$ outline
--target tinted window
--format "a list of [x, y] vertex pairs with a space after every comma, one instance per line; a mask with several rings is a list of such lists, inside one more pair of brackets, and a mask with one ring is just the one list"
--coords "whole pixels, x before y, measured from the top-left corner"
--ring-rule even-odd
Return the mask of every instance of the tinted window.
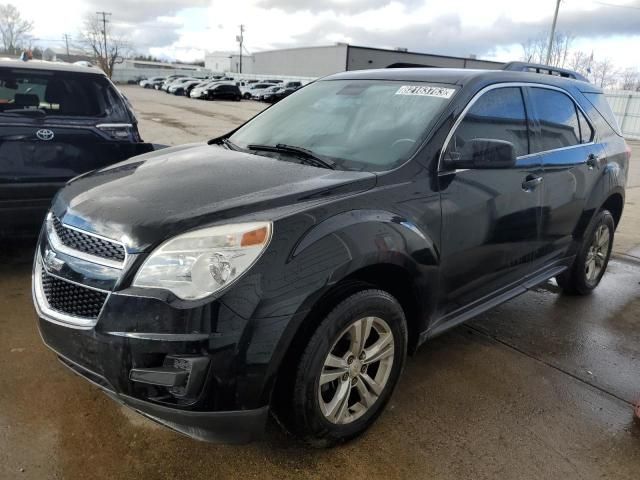
[[102, 75], [74, 74], [76, 73], [10, 69], [0, 69], [0, 112], [6, 112], [10, 110], [39, 109], [50, 115], [83, 116], [116, 116], [126, 118], [123, 103], [110, 84]]
[[276, 145], [280, 143], [303, 147], [321, 155], [334, 159], [340, 168], [358, 170], [382, 171], [404, 163], [420, 145], [422, 140], [455, 93], [455, 86], [443, 87], [416, 82], [410, 85], [395, 81], [359, 80], [331, 80], [317, 82], [306, 87], [266, 110], [238, 130], [230, 137], [230, 141], [245, 149], [251, 144]]
[[578, 117], [580, 126], [581, 138], [582, 143], [588, 143], [593, 140], [594, 132], [592, 128], [586, 119], [583, 113], [578, 108]]
[[617, 135], [622, 136], [622, 134], [616, 118], [609, 105], [606, 99], [604, 94], [600, 93], [587, 93], [583, 92], [583, 94], [595, 108], [605, 120], [614, 131]]
[[539, 143], [535, 149], [536, 152], [545, 151], [581, 144], [580, 130], [576, 107], [572, 99], [564, 93], [554, 90], [539, 88], [531, 88], [530, 93], [532, 102], [535, 107], [540, 124], [541, 133]]
[[520, 88], [514, 87], [492, 89], [485, 93], [473, 104], [456, 130], [447, 148], [447, 153], [456, 152], [460, 153], [467, 142], [477, 138], [494, 139], [508, 141], [514, 145], [517, 156], [527, 155], [528, 151], [528, 132], [524, 102]]

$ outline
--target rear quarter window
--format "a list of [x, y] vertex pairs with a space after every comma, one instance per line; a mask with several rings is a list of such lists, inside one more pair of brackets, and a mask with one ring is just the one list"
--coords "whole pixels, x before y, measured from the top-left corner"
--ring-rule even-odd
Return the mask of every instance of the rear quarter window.
[[584, 96], [603, 118], [609, 126], [618, 136], [622, 136], [622, 133], [615, 116], [604, 94], [602, 93], [582, 92]]

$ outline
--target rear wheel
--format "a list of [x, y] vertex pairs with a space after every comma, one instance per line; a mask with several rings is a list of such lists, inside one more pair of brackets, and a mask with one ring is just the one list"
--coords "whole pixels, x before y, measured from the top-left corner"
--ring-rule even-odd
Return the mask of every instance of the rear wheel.
[[291, 401], [285, 408], [284, 422], [290, 430], [312, 446], [327, 447], [356, 437], [368, 428], [382, 412], [391, 395], [401, 373], [406, 357], [407, 332], [405, 316], [397, 300], [386, 292], [372, 289], [359, 292], [342, 301], [321, 323], [304, 350], [296, 371]]
[[611, 253], [614, 236], [615, 224], [612, 214], [607, 210], [600, 210], [585, 233], [582, 244], [571, 268], [556, 278], [558, 284], [564, 292], [572, 294], [586, 295], [592, 292], [599, 284], [606, 270]]

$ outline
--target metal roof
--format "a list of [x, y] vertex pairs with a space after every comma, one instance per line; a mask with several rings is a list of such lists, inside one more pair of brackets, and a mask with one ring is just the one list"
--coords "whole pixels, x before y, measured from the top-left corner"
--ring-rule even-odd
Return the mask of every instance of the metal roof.
[[23, 61], [18, 59], [0, 58], [0, 68], [33, 69], [33, 70], [50, 71], [57, 71], [81, 73], [86, 74], [105, 75], [103, 71], [96, 67], [88, 67], [61, 62], [57, 62], [38, 60]]
[[434, 68], [391, 68], [387, 69], [357, 70], [342, 72], [325, 77], [321, 80], [347, 79], [362, 80], [392, 80], [421, 82], [426, 81], [436, 83], [459, 85], [463, 85], [476, 80], [481, 80], [489, 83], [508, 82], [542, 83], [551, 85], [566, 86], [568, 82], [582, 90], [586, 87], [593, 88], [593, 85], [577, 80], [551, 75], [516, 71], [494, 70], [466, 69]]

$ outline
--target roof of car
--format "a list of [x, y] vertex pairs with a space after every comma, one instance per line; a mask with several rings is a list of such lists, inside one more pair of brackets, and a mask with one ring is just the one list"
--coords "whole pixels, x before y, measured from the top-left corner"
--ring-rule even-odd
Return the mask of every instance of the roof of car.
[[445, 84], [462, 85], [478, 80], [485, 80], [491, 82], [515, 82], [538, 83], [560, 86], [566, 85], [568, 81], [582, 90], [597, 90], [594, 85], [581, 81], [553, 75], [515, 71], [495, 70], [460, 69], [436, 68], [389, 68], [387, 69], [377, 69], [350, 71], [334, 74], [323, 78], [322, 80], [350, 79], [357, 80], [391, 80], [441, 83]]
[[34, 60], [24, 61], [16, 59], [0, 58], [0, 68], [13, 68], [28, 69], [48, 71], [57, 71], [72, 72], [88, 74], [105, 75], [103, 71], [96, 67], [90, 67], [84, 66], [61, 62], [57, 62], [38, 60]]

